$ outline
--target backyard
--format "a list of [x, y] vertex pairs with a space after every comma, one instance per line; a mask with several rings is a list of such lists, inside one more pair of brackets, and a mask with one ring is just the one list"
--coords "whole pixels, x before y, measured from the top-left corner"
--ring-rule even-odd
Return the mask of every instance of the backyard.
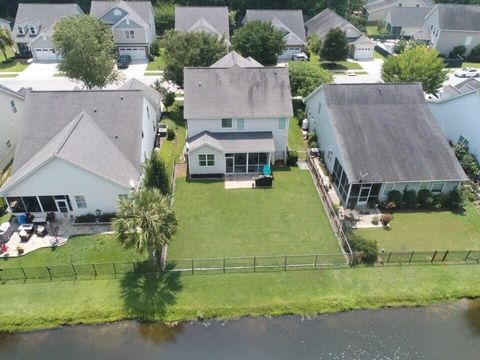
[[459, 214], [448, 211], [432, 211], [428, 212], [420, 211], [399, 211], [394, 213], [394, 219], [391, 223], [391, 229], [387, 231], [382, 229], [365, 229], [357, 230], [363, 237], [376, 240], [379, 246], [387, 251], [412, 251], [457, 250], [480, 250], [480, 215], [475, 207], [469, 202], [464, 213]]
[[[1, 51], [0, 54], [0, 73], [3, 72], [22, 72], [27, 66], [28, 68], [28, 63], [24, 60], [17, 60], [13, 59], [14, 55], [13, 51], [8, 46], [6, 49], [7, 57], [6, 59]], [[6, 77], [7, 74], [5, 74], [1, 77]], [[7, 75], [11, 75], [14, 76], [16, 75], [10, 74]]]

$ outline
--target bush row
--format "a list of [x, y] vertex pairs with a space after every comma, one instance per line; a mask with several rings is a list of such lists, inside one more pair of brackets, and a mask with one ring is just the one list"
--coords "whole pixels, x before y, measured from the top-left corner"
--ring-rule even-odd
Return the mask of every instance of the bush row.
[[388, 195], [388, 200], [384, 207], [390, 209], [394, 208], [398, 209], [402, 208], [409, 209], [423, 208], [424, 209], [439, 209], [444, 208], [457, 209], [462, 209], [466, 203], [462, 192], [456, 189], [447, 194], [444, 193], [434, 194], [428, 189], [422, 189], [417, 192], [414, 190], [404, 190], [403, 194], [397, 190], [390, 191]]
[[112, 220], [115, 216], [117, 214], [113, 213], [103, 213], [98, 216], [94, 214], [89, 213], [89, 214], [80, 215], [76, 217], [75, 222], [76, 223], [95, 223], [98, 218], [98, 222], [103, 222], [107, 223], [112, 222]]

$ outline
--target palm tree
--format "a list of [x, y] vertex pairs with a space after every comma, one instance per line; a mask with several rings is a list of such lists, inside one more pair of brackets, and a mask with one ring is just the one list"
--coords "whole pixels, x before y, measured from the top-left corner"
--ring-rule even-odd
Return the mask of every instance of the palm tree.
[[14, 44], [13, 39], [12, 39], [8, 30], [2, 27], [0, 27], [0, 49], [5, 57], [5, 61], [8, 60], [6, 50], [8, 47], [12, 48]]
[[129, 248], [133, 248], [142, 254], [145, 250], [148, 252], [149, 260], [161, 261], [162, 248], [167, 245], [175, 231], [177, 226], [176, 216], [171, 203], [171, 197], [163, 195], [158, 189], [150, 189], [144, 188], [134, 193], [131, 199], [121, 199], [117, 216], [114, 221], [114, 226], [117, 238], [121, 241], [124, 247]]

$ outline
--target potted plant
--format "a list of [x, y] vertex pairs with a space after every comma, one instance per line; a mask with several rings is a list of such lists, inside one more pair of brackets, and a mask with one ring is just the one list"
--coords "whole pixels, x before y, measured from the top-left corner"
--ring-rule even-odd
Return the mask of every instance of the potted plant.
[[19, 247], [18, 245], [16, 249], [18, 254], [18, 255], [22, 255], [24, 252], [24, 248], [19, 245]]

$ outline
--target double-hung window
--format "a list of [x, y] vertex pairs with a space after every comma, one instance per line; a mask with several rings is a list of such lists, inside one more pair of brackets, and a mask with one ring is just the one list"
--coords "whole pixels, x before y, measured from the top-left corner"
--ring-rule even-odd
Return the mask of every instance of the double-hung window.
[[31, 34], [32, 35], [36, 35], [36, 30], [34, 26], [32, 25], [29, 26], [29, 30]]
[[76, 195], [75, 198], [76, 204], [79, 209], [87, 208], [87, 206], [86, 201], [84, 196], [80, 195]]
[[222, 118], [221, 121], [221, 127], [224, 128], [232, 128], [232, 119], [230, 118]]
[[236, 120], [237, 130], [244, 130], [245, 128], [245, 122], [243, 118], [239, 118], [237, 119]]
[[285, 118], [279, 118], [278, 123], [278, 129], [280, 130], [284, 130], [286, 127], [286, 123], [287, 119]]
[[199, 162], [199, 166], [203, 167], [208, 166], [215, 166], [215, 155], [213, 154], [199, 154], [198, 156]]
[[13, 113], [17, 113], [17, 109], [16, 104], [14, 100], [11, 100], [10, 103], [11, 108], [13, 112]]
[[133, 30], [125, 30], [125, 35], [126, 39], [135, 39], [135, 31]]
[[468, 146], [469, 145], [469, 141], [464, 137], [461, 134], [457, 142], [457, 144], [462, 145]]

